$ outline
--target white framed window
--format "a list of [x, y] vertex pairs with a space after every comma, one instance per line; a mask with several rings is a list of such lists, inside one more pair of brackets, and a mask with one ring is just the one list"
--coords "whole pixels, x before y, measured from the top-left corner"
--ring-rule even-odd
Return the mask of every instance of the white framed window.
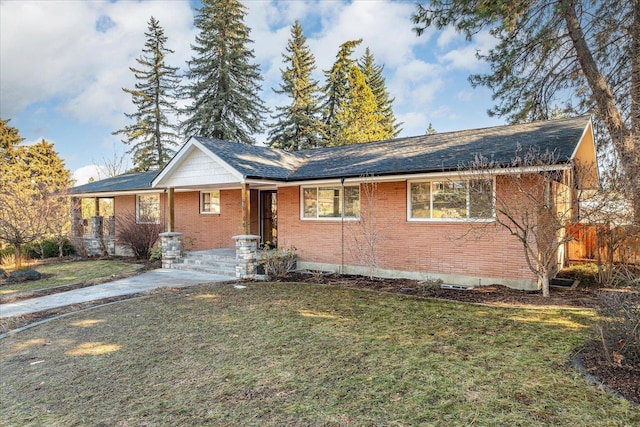
[[360, 190], [359, 185], [351, 185], [347, 186], [328, 186], [306, 187], [301, 187], [301, 219], [342, 219], [344, 211], [344, 218], [353, 219], [359, 218], [360, 212]]
[[136, 219], [137, 223], [146, 224], [160, 224], [160, 198], [159, 194], [145, 194], [136, 196]]
[[486, 179], [452, 180], [442, 179], [433, 179], [435, 180], [409, 182], [408, 189], [408, 219], [414, 221], [438, 220], [443, 221], [489, 221], [495, 217], [494, 200], [494, 179]]
[[200, 214], [220, 214], [220, 190], [212, 190], [210, 191], [200, 191]]

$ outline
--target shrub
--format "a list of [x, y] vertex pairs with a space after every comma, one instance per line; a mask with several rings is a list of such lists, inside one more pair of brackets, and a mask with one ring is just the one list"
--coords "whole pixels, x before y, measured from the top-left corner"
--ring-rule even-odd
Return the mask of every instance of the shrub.
[[288, 249], [276, 249], [266, 250], [262, 252], [260, 263], [264, 268], [265, 274], [271, 279], [276, 279], [286, 277], [291, 272], [295, 270], [297, 262], [297, 256], [294, 248], [290, 248]]
[[[40, 242], [36, 242], [25, 245], [25, 253], [29, 258], [36, 259], [52, 258], [57, 257], [60, 255], [58, 242], [50, 239], [46, 239]], [[65, 239], [62, 247], [63, 252], [62, 255], [66, 257], [75, 253], [75, 248], [68, 239]]]
[[119, 243], [131, 249], [136, 258], [146, 260], [150, 259], [152, 253], [152, 249], [159, 238], [159, 234], [165, 229], [162, 223], [155, 223], [151, 220], [145, 220], [145, 218], [137, 219], [134, 213], [120, 215], [116, 220], [116, 236]]
[[0, 248], [0, 264], [5, 265], [13, 265], [15, 262], [15, 250], [13, 246], [6, 246], [2, 248]]
[[623, 363], [632, 366], [640, 366], [640, 308], [632, 293], [612, 292], [603, 292], [601, 307], [598, 311], [601, 317], [600, 321], [596, 323], [595, 328], [600, 340], [604, 354], [609, 362], [621, 365]]

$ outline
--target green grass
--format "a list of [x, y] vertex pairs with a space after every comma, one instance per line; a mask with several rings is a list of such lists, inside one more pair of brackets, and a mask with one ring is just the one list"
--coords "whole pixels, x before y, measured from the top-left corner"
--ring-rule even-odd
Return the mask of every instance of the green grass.
[[112, 275], [132, 274], [139, 269], [140, 265], [114, 260], [99, 260], [95, 261], [59, 262], [32, 267], [42, 274], [52, 276], [39, 280], [5, 285], [0, 287], [0, 296], [10, 296], [20, 292], [32, 291], [54, 287], [97, 280], [103, 278], [111, 278]]
[[590, 336], [590, 324], [595, 318], [591, 311], [503, 309], [415, 299], [407, 297], [315, 285], [256, 283], [239, 290], [230, 285], [204, 285], [83, 312], [30, 329], [0, 341], [0, 398], [3, 414], [0, 425], [214, 425], [413, 426], [417, 425], [476, 426], [610, 426], [639, 425], [640, 412], [626, 401], [600, 391], [569, 367], [569, 358]]

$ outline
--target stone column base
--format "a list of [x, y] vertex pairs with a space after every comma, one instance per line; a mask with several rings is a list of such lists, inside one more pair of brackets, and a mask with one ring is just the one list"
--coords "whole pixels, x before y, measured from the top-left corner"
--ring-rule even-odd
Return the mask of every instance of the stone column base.
[[256, 274], [257, 254], [257, 249], [260, 236], [254, 235], [239, 235], [231, 237], [236, 241], [236, 278], [241, 279], [254, 279]]
[[161, 238], [162, 262], [162, 268], [170, 269], [174, 267], [174, 264], [179, 262], [182, 257], [182, 244], [181, 239], [182, 233], [176, 232], [166, 232], [158, 234]]

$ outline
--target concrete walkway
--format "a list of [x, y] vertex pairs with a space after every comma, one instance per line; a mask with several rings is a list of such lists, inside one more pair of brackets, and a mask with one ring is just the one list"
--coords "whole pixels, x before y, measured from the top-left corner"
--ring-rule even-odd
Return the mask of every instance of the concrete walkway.
[[14, 303], [0, 304], [0, 318], [17, 316], [54, 308], [106, 298], [137, 293], [163, 287], [183, 287], [196, 285], [201, 283], [220, 282], [232, 282], [236, 279], [232, 277], [202, 272], [171, 269], [158, 269], [127, 278], [74, 290], [20, 301]]

